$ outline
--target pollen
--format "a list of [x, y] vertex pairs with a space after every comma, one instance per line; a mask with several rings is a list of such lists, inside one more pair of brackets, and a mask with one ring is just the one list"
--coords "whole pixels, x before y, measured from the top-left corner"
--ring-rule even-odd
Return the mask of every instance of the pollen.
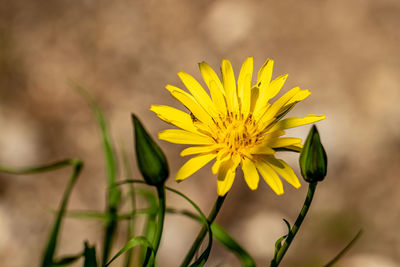
[[234, 114], [230, 113], [226, 118], [222, 118], [218, 120], [216, 124], [217, 126], [216, 140], [218, 144], [223, 144], [224, 148], [227, 149], [228, 153], [237, 153], [242, 157], [246, 154], [245, 151], [254, 146], [259, 142], [260, 136], [257, 132], [257, 126], [255, 121], [250, 114], [247, 118], [245, 118], [239, 114]]

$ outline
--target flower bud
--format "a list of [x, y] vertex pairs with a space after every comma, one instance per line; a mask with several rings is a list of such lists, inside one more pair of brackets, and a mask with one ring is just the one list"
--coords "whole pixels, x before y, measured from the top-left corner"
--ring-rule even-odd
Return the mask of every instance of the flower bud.
[[317, 129], [315, 125], [313, 125], [309, 133], [302, 150], [300, 153], [299, 161], [302, 175], [305, 181], [309, 183], [317, 182], [321, 181], [325, 178], [327, 171], [327, 156], [325, 151], [320, 141], [320, 137]]
[[169, 175], [169, 169], [166, 157], [162, 151], [146, 131], [141, 123], [137, 117], [132, 113], [132, 122], [134, 126], [135, 136], [135, 144], [136, 156], [139, 169], [144, 178], [145, 182], [150, 185], [159, 186], [163, 185]]

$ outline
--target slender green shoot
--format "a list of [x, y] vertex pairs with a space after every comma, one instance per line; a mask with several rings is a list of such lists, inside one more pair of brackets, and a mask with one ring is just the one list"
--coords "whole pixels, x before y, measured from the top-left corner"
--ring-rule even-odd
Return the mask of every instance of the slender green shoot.
[[317, 182], [313, 182], [315, 183], [309, 183], [309, 186], [306, 198], [302, 208], [293, 226], [290, 230], [283, 244], [279, 249], [275, 255], [271, 262], [271, 267], [278, 267], [288, 249], [291, 244], [301, 225], [310, 207], [315, 191], [317, 186]]
[[351, 247], [355, 244], [362, 234], [363, 232], [362, 228], [361, 230], [359, 230], [352, 240], [348, 243], [346, 247], [345, 247], [329, 262], [325, 265], [323, 266], [326, 267], [330, 267], [334, 265], [344, 254], [348, 252]]
[[94, 114], [98, 124], [101, 134], [104, 152], [106, 167], [108, 186], [112, 189], [108, 190], [107, 202], [107, 206], [106, 210], [109, 215], [105, 226], [104, 235], [102, 259], [103, 266], [107, 262], [117, 227], [117, 213], [121, 195], [119, 188], [113, 186], [117, 181], [117, 162], [109, 132], [106, 120], [100, 108], [95, 100], [88, 92], [85, 88], [73, 81], [69, 81], [69, 85], [80, 93], [86, 101]]

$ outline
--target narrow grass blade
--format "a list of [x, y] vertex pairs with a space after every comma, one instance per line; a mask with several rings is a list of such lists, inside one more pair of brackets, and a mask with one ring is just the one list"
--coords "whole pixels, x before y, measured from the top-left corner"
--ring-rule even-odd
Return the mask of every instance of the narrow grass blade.
[[70, 86], [76, 89], [84, 98], [90, 107], [96, 118], [101, 133], [107, 172], [107, 179], [109, 188], [107, 200], [107, 212], [109, 215], [109, 219], [106, 224], [103, 245], [103, 253], [102, 262], [104, 265], [108, 258], [112, 246], [113, 240], [117, 226], [117, 215], [119, 200], [120, 202], [121, 192], [118, 187], [114, 187], [117, 181], [117, 162], [114, 151], [105, 117], [97, 103], [88, 92], [87, 90], [78, 84], [73, 82], [69, 82]]
[[81, 252], [80, 254], [71, 256], [67, 256], [60, 259], [56, 260], [53, 262], [53, 266], [65, 266], [69, 265], [73, 263], [82, 257], [83, 254]]
[[[91, 219], [103, 221], [107, 221], [108, 219], [108, 213], [96, 211], [89, 211], [71, 210], [73, 211], [69, 211], [64, 215], [69, 218], [80, 219]], [[132, 213], [125, 213], [117, 214], [117, 219], [118, 221], [125, 220], [130, 220], [136, 216], [151, 215], [154, 213], [153, 209], [139, 209]]]
[[73, 166], [73, 172], [65, 190], [63, 196], [50, 236], [46, 246], [41, 266], [44, 267], [48, 267], [52, 266], [58, 263], [54, 260], [54, 256], [56, 249], [59, 232], [63, 218], [66, 212], [67, 205], [70, 195], [83, 166], [83, 162], [78, 159], [67, 159], [64, 160], [45, 165], [35, 167], [19, 168], [15, 168], [4, 166], [0, 166], [0, 172], [3, 172], [13, 174], [32, 174], [50, 171], [58, 169], [64, 167], [69, 166]]
[[98, 267], [97, 261], [96, 252], [95, 246], [89, 246], [89, 245], [86, 241], [85, 243], [85, 247], [83, 257], [84, 255], [84, 263], [83, 267]]
[[[154, 238], [156, 230], [156, 222], [158, 210], [158, 206], [157, 197], [152, 191], [143, 189], [144, 188], [138, 188], [137, 193], [142, 196], [147, 200], [149, 206], [148, 207], [149, 212], [147, 218], [145, 222], [144, 233], [145, 237], [149, 240], [154, 240]], [[151, 254], [151, 253], [150, 249], [146, 249], [142, 246], [140, 253], [139, 251], [140, 258], [140, 262], [144, 264], [149, 258]]]
[[176, 194], [180, 196], [190, 203], [196, 210], [199, 213], [201, 222], [206, 226], [209, 238], [207, 247], [197, 260], [192, 264], [189, 266], [192, 267], [203, 266], [206, 262], [208, 260], [209, 254], [210, 254], [213, 240], [213, 233], [210, 225], [206, 217], [199, 207], [188, 197], [182, 193], [174, 189], [167, 187], [166, 188], [167, 190]]
[[247, 251], [246, 251], [225, 231], [223, 227], [216, 223], [212, 223], [211, 227], [214, 238], [230, 251], [236, 255], [236, 256], [244, 267], [255, 267], [256, 265], [254, 260]]
[[[165, 189], [176, 194], [180, 196], [190, 203], [196, 210], [199, 214], [202, 223], [206, 226], [209, 237], [208, 244], [205, 250], [204, 251], [196, 261], [192, 264], [189, 266], [192, 267], [203, 266], [207, 260], [209, 256], [211, 250], [213, 238], [211, 237], [213, 236], [212, 232], [211, 227], [206, 217], [199, 207], [188, 197], [182, 193], [174, 189], [167, 187], [165, 187]], [[118, 183], [118, 186], [121, 185], [132, 183], [138, 183], [145, 184], [145, 182], [141, 180], [135, 180], [127, 179], [129, 180], [125, 180]]]
[[125, 252], [137, 246], [142, 246], [148, 248], [152, 251], [152, 246], [148, 239], [147, 238], [142, 236], [137, 236], [139, 237], [136, 237], [127, 242], [127, 243], [122, 249], [118, 251], [114, 257], [108, 262], [105, 265], [105, 267], [109, 266], [109, 265], [121, 255]]
[[32, 174], [45, 172], [54, 170], [68, 166], [74, 165], [73, 164], [74, 160], [70, 159], [66, 159], [66, 160], [59, 161], [45, 165], [32, 167], [22, 168], [15, 168], [7, 166], [1, 165], [0, 166], [0, 172], [12, 174]]
[[[211, 226], [212, 233], [214, 238], [231, 252], [236, 255], [238, 259], [244, 267], [252, 267], [256, 266], [255, 261], [245, 249], [240, 246], [238, 242], [233, 239], [225, 230], [222, 226], [214, 222]], [[183, 210], [167, 209], [167, 213], [168, 212], [176, 214], [181, 214], [185, 216], [193, 219], [201, 223], [201, 218], [195, 214], [189, 211]]]
[[104, 212], [94, 211], [86, 211], [74, 210], [70, 210], [69, 212], [68, 210], [65, 216], [69, 218], [82, 219], [92, 219], [99, 220], [105, 222], [109, 220], [109, 214]]
[[62, 201], [57, 215], [55, 223], [54, 223], [52, 231], [45, 250], [42, 263], [42, 267], [48, 267], [52, 266], [58, 238], [59, 232], [63, 218], [65, 214], [68, 201], [72, 190], [81, 171], [83, 166], [83, 162], [79, 160], [72, 160], [71, 164], [73, 167], [73, 172], [69, 181], [66, 189], [63, 195]]
[[347, 251], [351, 248], [360, 237], [362, 235], [363, 231], [364, 230], [359, 230], [352, 240], [348, 243], [348, 245], [341, 250], [330, 262], [323, 266], [326, 267], [330, 267], [334, 265]]
[[[136, 205], [136, 196], [135, 191], [134, 184], [129, 184], [128, 198], [130, 201], [131, 218], [129, 219], [128, 220], [127, 227], [127, 231], [126, 238], [127, 242], [133, 238], [134, 237], [135, 229], [135, 225]], [[125, 177], [132, 177], [133, 172], [132, 171], [128, 154], [123, 143], [121, 141], [121, 149], [122, 159], [124, 174]], [[126, 253], [124, 266], [126, 267], [130, 267], [132, 264], [133, 258], [133, 254], [134, 250], [132, 249]]]

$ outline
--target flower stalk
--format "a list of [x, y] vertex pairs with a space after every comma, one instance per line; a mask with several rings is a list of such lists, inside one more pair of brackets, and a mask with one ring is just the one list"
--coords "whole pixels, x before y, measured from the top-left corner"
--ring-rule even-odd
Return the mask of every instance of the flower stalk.
[[[189, 266], [189, 265], [198, 249], [203, 241], [206, 235], [207, 231], [207, 229], [205, 225], [203, 225], [195, 240], [180, 267], [184, 267]], [[218, 196], [218, 197], [207, 219], [210, 225], [212, 224], [218, 214], [227, 195], [226, 193], [224, 196]]]
[[157, 190], [159, 202], [159, 210], [157, 227], [154, 241], [153, 246], [154, 250], [154, 254], [155, 256], [157, 252], [160, 245], [163, 229], [165, 214], [166, 207], [165, 190], [165, 186], [163, 185], [157, 187]]
[[283, 244], [278, 251], [275, 258], [271, 261], [271, 267], [278, 267], [280, 263], [291, 244], [301, 225], [311, 205], [315, 191], [316, 191], [317, 183], [319, 182], [312, 182], [314, 183], [309, 183], [309, 187], [308, 190], [307, 195], [302, 208], [295, 222]]

